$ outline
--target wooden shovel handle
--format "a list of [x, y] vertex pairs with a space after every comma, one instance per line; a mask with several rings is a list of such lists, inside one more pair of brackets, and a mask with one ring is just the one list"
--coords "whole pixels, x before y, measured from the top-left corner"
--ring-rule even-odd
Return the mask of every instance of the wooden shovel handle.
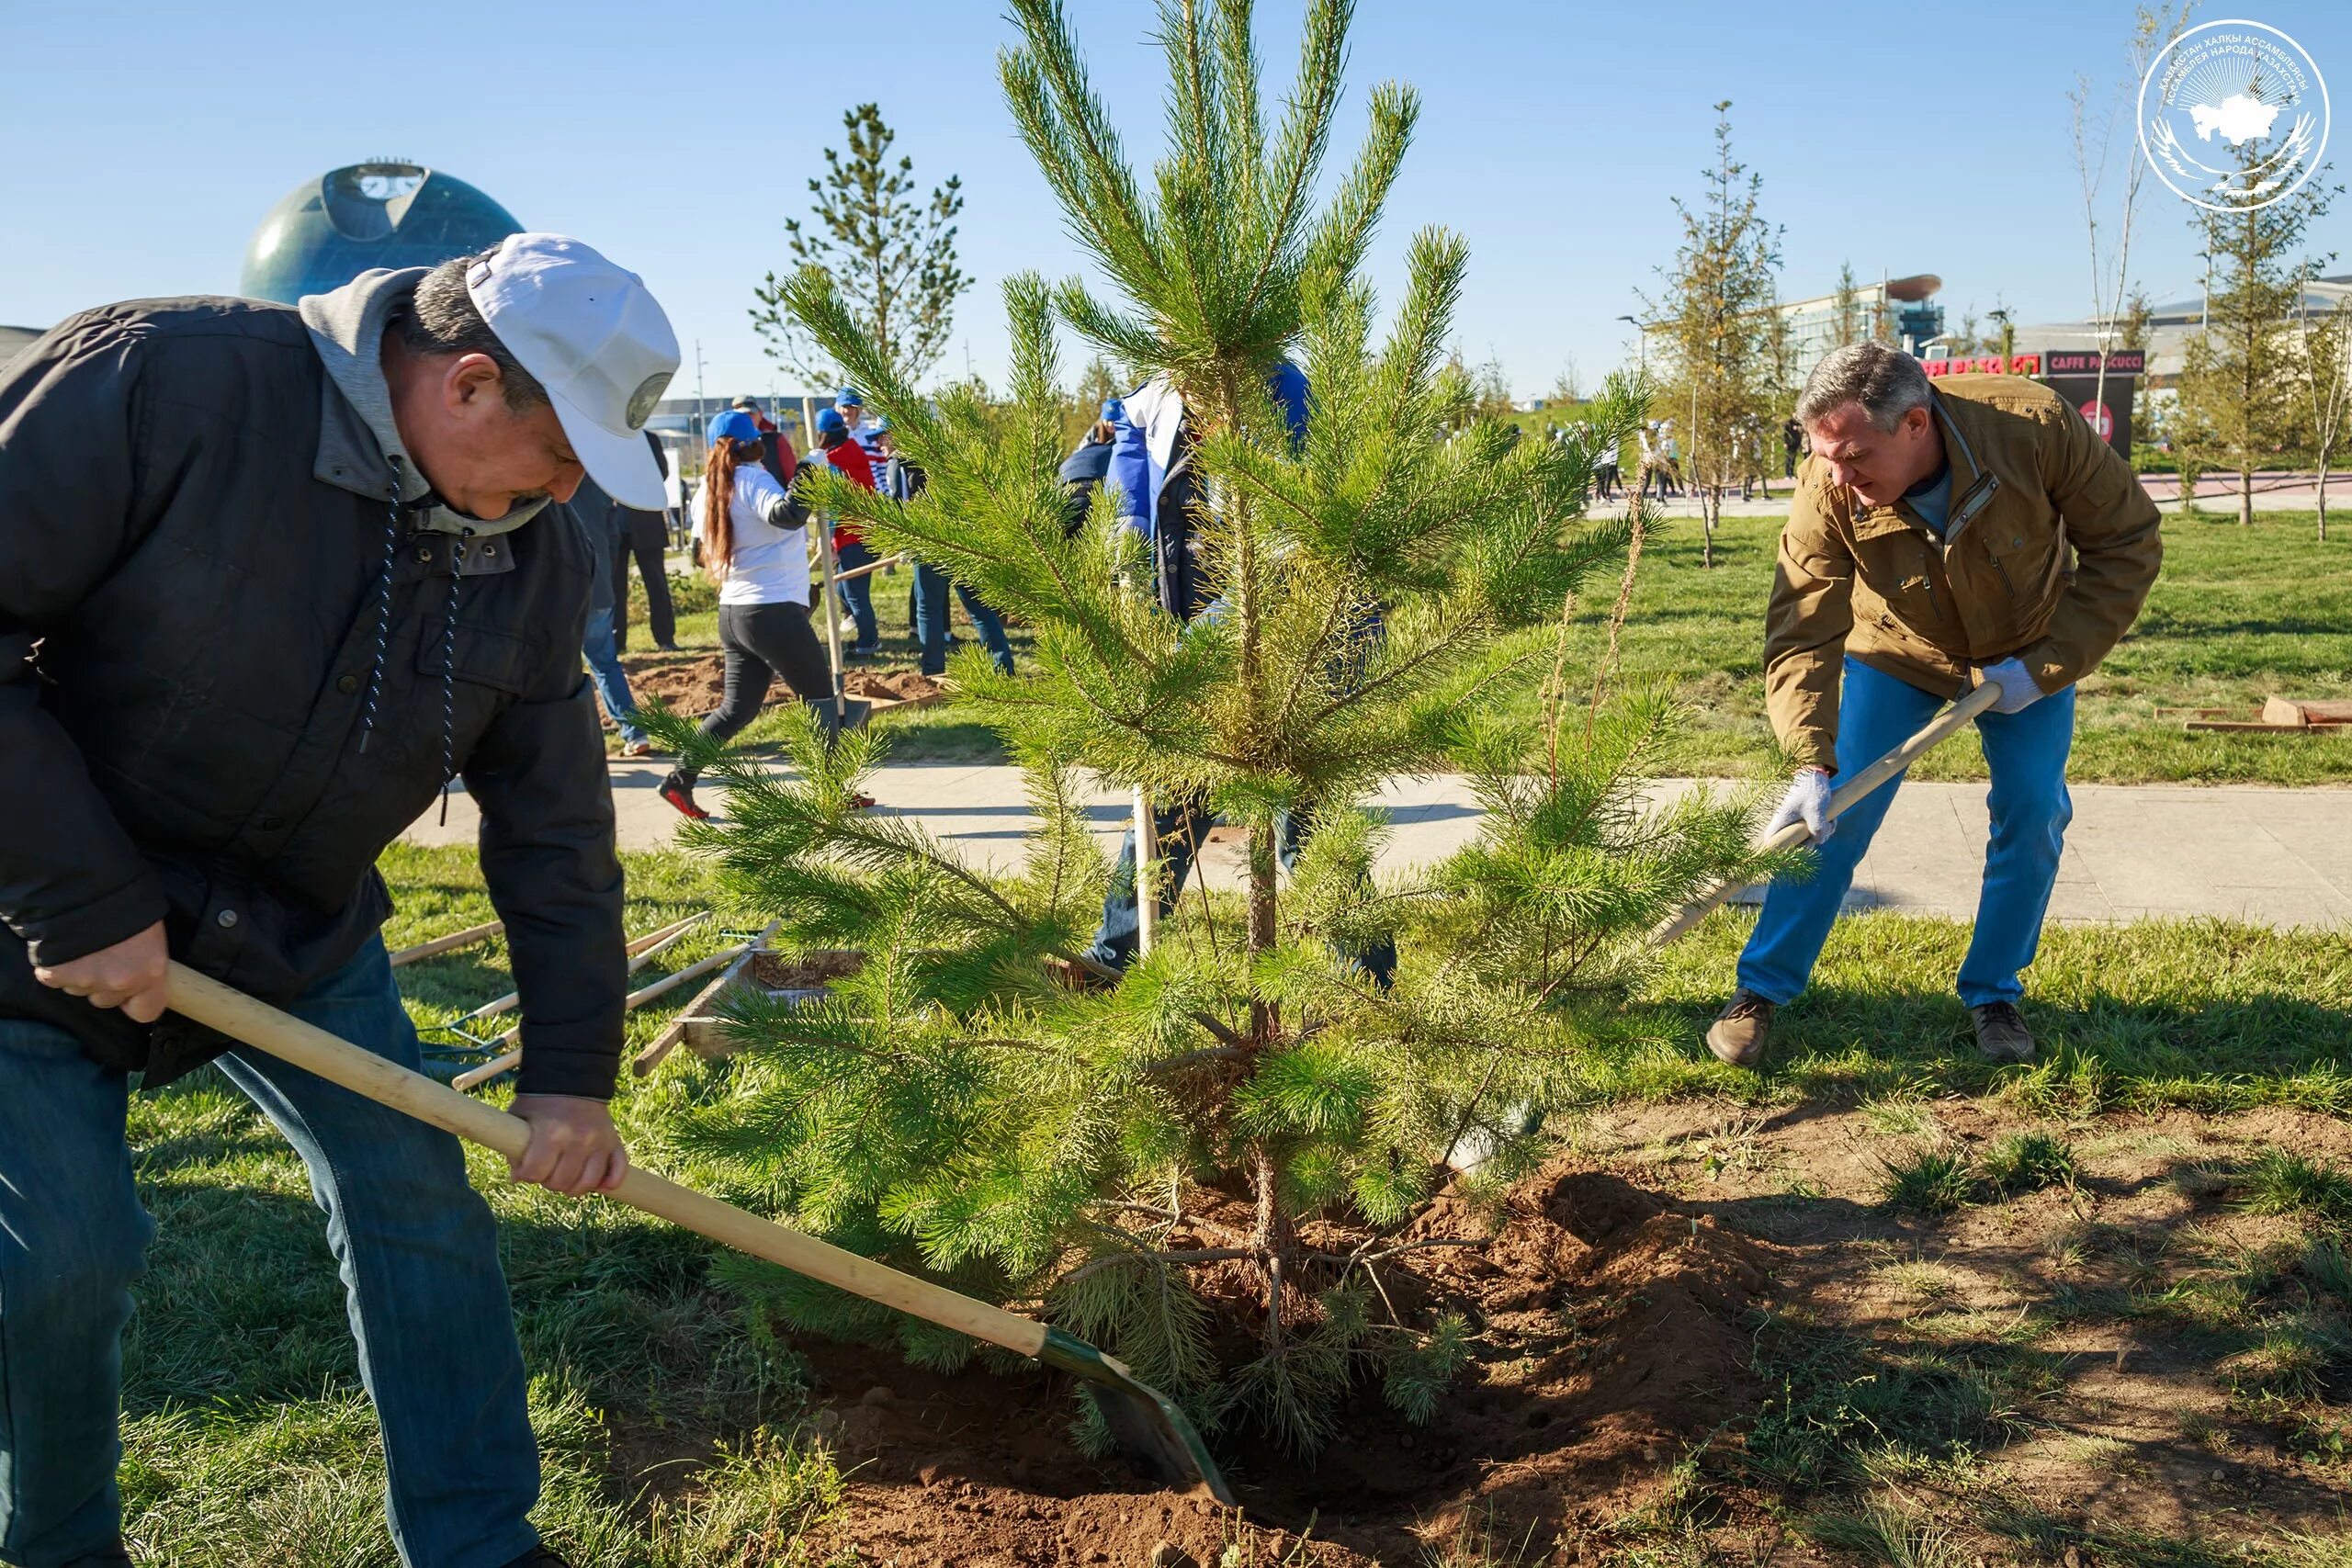
[[[1989, 681], [1966, 693], [1902, 744], [1859, 772], [1833, 792], [1828, 811], [1832, 820], [1908, 768], [1919, 756], [1974, 719], [1999, 700], [2002, 687]], [[1737, 880], [1722, 883], [1690, 904], [1650, 933], [1650, 946], [1662, 946], [1682, 936], [1747, 885]], [[1759, 852], [1778, 852], [1804, 843], [1809, 833], [1804, 822], [1791, 823], [1756, 846]]]
[[[822, 1242], [632, 1166], [612, 1198], [736, 1249], [885, 1305], [1032, 1358], [1044, 1347], [1047, 1330], [1040, 1324]], [[393, 1063], [174, 962], [170, 966], [170, 1006], [184, 1015], [367, 1098], [514, 1159], [523, 1154], [531, 1137], [527, 1122]]]

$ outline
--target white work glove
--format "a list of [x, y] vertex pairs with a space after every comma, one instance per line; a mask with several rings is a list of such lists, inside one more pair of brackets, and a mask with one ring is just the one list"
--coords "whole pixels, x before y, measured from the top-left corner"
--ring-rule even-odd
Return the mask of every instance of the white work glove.
[[1810, 834], [1809, 843], [1815, 846], [1825, 842], [1835, 832], [1835, 822], [1830, 814], [1832, 786], [1829, 773], [1815, 766], [1799, 769], [1790, 788], [1767, 826], [1768, 838], [1790, 825], [1802, 821]]
[[2000, 685], [2002, 694], [1990, 711], [2004, 715], [2019, 713], [2045, 695], [2021, 660], [2012, 657], [1990, 665], [1978, 667], [1984, 683]]

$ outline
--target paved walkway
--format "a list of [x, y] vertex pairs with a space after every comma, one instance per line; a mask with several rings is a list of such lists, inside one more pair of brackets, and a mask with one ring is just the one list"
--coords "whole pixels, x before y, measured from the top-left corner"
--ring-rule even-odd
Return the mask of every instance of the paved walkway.
[[[2352, 927], [2352, 789], [2081, 785], [2074, 786], [2075, 813], [2051, 913], [2055, 919], [2109, 921], [2149, 916], [2221, 916], [2281, 927]], [[1973, 919], [1987, 827], [1983, 784], [1905, 784], [1860, 871], [1849, 906]], [[976, 862], [1005, 866], [1017, 859], [1030, 825], [1017, 769], [946, 764], [882, 769], [870, 786], [880, 810], [912, 817]], [[1438, 860], [1476, 834], [1480, 810], [1459, 778], [1395, 781], [1375, 802], [1390, 813], [1395, 829], [1383, 863], [1393, 869]], [[646, 850], [670, 842], [680, 819], [654, 793], [661, 766], [616, 762], [612, 769], [622, 847]], [[468, 800], [454, 795], [445, 828], [428, 813], [405, 837], [420, 843], [472, 843], [477, 820]], [[1114, 851], [1131, 815], [1125, 799], [1106, 792], [1090, 801], [1090, 817], [1105, 847]], [[1203, 859], [1215, 886], [1239, 885], [1238, 844], [1212, 841]], [[705, 805], [723, 811], [724, 796], [712, 786], [704, 791]]]
[[[2316, 503], [2316, 473], [2265, 469], [2253, 476], [2253, 508], [2257, 512], [2313, 511]], [[1726, 517], [1781, 517], [1787, 514], [1795, 483], [1776, 475], [1770, 483], [1770, 494], [1744, 502], [1735, 492], [1726, 496], [1722, 514]], [[2236, 474], [2202, 474], [2197, 484], [2197, 506], [2208, 513], [2234, 513], [2238, 503]], [[2179, 511], [2178, 477], [2169, 474], [2141, 475], [2142, 483], [2169, 518]], [[2328, 491], [2332, 518], [2339, 508], [2352, 510], [2352, 473], [2331, 472]], [[1685, 492], [1664, 504], [1666, 516], [1694, 519], [1702, 513], [1700, 503]]]

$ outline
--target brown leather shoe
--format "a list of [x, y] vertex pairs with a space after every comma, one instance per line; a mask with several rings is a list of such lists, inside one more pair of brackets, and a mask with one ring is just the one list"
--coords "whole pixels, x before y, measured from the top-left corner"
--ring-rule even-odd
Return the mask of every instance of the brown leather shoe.
[[2030, 1063], [2037, 1058], [2037, 1043], [2016, 1007], [2007, 1002], [1995, 1002], [1970, 1009], [1980, 1053], [1986, 1061], [1997, 1064], [2005, 1062]]
[[1752, 1066], [1763, 1056], [1777, 1005], [1743, 987], [1735, 994], [1705, 1034], [1706, 1046], [1720, 1060], [1734, 1066]]

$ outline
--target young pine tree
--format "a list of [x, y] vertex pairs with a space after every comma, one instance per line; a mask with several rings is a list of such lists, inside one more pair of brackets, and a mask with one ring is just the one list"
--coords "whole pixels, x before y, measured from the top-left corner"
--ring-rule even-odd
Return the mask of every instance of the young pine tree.
[[[1451, 233], [1417, 234], [1385, 333], [1360, 269], [1417, 118], [1411, 92], [1375, 87], [1363, 147], [1317, 208], [1351, 5], [1309, 5], [1297, 80], [1275, 115], [1262, 97], [1248, 1], [1165, 6], [1170, 147], [1147, 179], [1133, 170], [1055, 0], [1013, 0], [1020, 41], [1001, 62], [1016, 122], [1112, 292], [1010, 281], [1011, 400], [920, 396], [819, 270], [786, 281], [783, 306], [862, 387], [930, 482], [911, 504], [818, 478], [810, 492], [891, 549], [912, 548], [1034, 628], [1036, 672], [1012, 680], [967, 656], [955, 669], [960, 698], [1023, 765], [1038, 825], [1012, 872], [978, 870], [913, 825], [844, 805], [881, 743], [797, 733], [787, 774], [722, 758], [732, 821], [695, 830], [739, 892], [806, 947], [860, 949], [865, 964], [819, 1006], [738, 1003], [739, 1056], [695, 1125], [699, 1142], [737, 1160], [744, 1188], [842, 1242], [1057, 1317], [1216, 1422], [1251, 1424], [1307, 1450], [1328, 1438], [1341, 1397], [1370, 1382], [1408, 1418], [1425, 1419], [1466, 1347], [1465, 1325], [1392, 1313], [1378, 1280], [1418, 1243], [1476, 1244], [1412, 1227], [1449, 1183], [1499, 1190], [1539, 1157], [1529, 1112], [1568, 1095], [1653, 923], [1713, 878], [1752, 869], [1745, 807], [1701, 796], [1653, 803], [1643, 785], [1672, 714], [1662, 701], [1565, 701], [1566, 605], [1589, 571], [1625, 558], [1633, 521], [1583, 522], [1587, 444], [1519, 440], [1487, 418], [1443, 441], [1445, 345], [1467, 254]], [[1214, 606], [1186, 623], [1144, 592], [1146, 547], [1102, 500], [1075, 536], [1064, 527], [1057, 320], [1097, 353], [1167, 380], [1184, 399], [1204, 502], [1193, 519]], [[1190, 886], [1150, 951], [1120, 974], [1081, 956], [1114, 874], [1090, 834], [1084, 803], [1099, 784], [1204, 805], [1247, 833], [1247, 886], [1238, 898]], [[1470, 776], [1488, 813], [1470, 847], [1415, 874], [1374, 874], [1384, 828], [1363, 803], [1393, 774]], [[800, 1325], [899, 1337], [915, 1357], [952, 1365], [967, 1343], [773, 1272], [736, 1276]], [[1312, 388], [1306, 431], [1295, 437], [1266, 392], [1270, 369], [1288, 357]], [[1588, 417], [1620, 444], [1643, 415], [1642, 388], [1614, 382]], [[1403, 951], [1394, 986], [1380, 985], [1358, 959], [1390, 939]]]

